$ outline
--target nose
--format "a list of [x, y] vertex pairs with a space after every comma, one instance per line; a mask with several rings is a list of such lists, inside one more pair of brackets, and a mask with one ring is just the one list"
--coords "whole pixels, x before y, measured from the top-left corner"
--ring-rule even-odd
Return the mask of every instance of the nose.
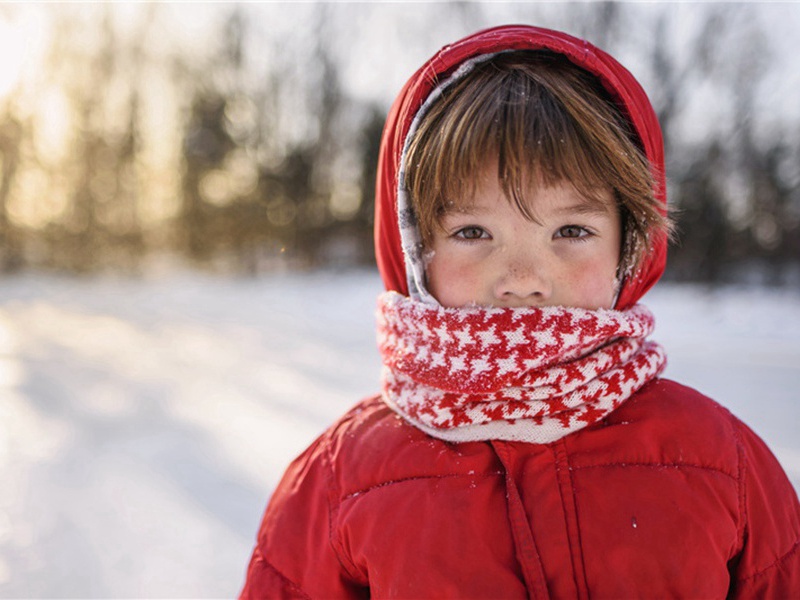
[[550, 299], [553, 291], [551, 278], [547, 276], [547, 266], [529, 256], [523, 258], [517, 257], [505, 265], [500, 266], [494, 288], [495, 297], [501, 304], [511, 306], [533, 306], [547, 303]]

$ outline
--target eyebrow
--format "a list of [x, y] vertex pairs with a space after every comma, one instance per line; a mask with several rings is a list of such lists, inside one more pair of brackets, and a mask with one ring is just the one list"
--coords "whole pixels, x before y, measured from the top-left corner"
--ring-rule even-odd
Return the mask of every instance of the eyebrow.
[[559, 208], [556, 212], [559, 214], [596, 214], [603, 215], [611, 213], [608, 203], [600, 201], [586, 199], [586, 200], [578, 202]]
[[472, 215], [489, 213], [493, 211], [493, 207], [476, 205], [477, 204], [463, 204], [457, 205], [445, 206], [442, 215], [461, 214]]
[[[606, 217], [614, 215], [616, 206], [608, 202], [583, 195], [569, 200], [570, 203], [565, 206], [557, 208], [552, 214], [557, 218], [567, 218], [572, 215], [581, 216], [587, 215], [592, 216]], [[442, 208], [442, 212], [436, 217], [440, 220], [458, 215], [465, 217], [478, 217], [493, 212], [493, 207], [476, 203], [448, 202]], [[529, 208], [530, 212], [529, 218], [532, 222], [543, 225], [536, 212]]]
[[[586, 199], [558, 208], [555, 212], [559, 215], [578, 214], [582, 215], [587, 214], [606, 215], [612, 212], [608, 203], [596, 200]], [[441, 216], [456, 214], [471, 215], [478, 215], [492, 212], [493, 208], [488, 206], [483, 206], [476, 204], [460, 204], [446, 207]]]

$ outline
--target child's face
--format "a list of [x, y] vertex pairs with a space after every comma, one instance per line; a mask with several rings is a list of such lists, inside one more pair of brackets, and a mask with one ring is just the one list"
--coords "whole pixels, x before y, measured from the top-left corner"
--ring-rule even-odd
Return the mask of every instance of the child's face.
[[602, 202], [587, 199], [567, 182], [546, 188], [534, 187], [527, 192], [536, 221], [528, 220], [504, 195], [494, 171], [486, 170], [479, 182], [473, 199], [447, 212], [441, 219], [442, 228], [435, 232], [429, 248], [432, 253], [426, 272], [428, 290], [444, 307], [462, 307], [468, 305], [513, 307], [526, 306], [564, 306], [590, 309], [611, 308], [617, 292], [616, 272], [620, 256], [621, 236], [620, 217], [610, 189], [602, 194]]

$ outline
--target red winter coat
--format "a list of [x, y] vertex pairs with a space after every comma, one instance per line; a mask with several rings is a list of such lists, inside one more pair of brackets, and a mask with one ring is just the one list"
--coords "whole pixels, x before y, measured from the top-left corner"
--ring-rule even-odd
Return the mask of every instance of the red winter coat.
[[655, 380], [600, 423], [546, 445], [504, 442], [451, 444], [430, 437], [402, 421], [378, 399], [369, 399], [351, 411], [291, 465], [268, 506], [242, 597], [338, 598], [349, 597], [404, 598], [627, 598], [640, 597], [687, 598], [793, 598], [800, 592], [800, 517], [795, 494], [777, 462], [757, 436], [717, 404], [694, 391], [669, 381]]
[[[800, 598], [800, 504], [778, 462], [755, 434], [719, 405], [695, 391], [668, 380], [653, 380], [602, 421], [550, 444], [507, 442], [448, 443], [430, 437], [399, 418], [376, 397], [362, 402], [326, 432], [290, 466], [267, 507], [242, 593], [242, 598], [436, 597], [473, 598], [701, 597]], [[664, 203], [663, 155], [660, 129], [646, 96], [630, 74], [612, 58], [584, 42], [559, 33], [522, 25], [484, 31], [442, 50], [410, 79], [389, 114], [382, 144], [376, 206], [376, 244], [379, 266], [387, 288], [407, 293], [395, 204], [399, 152], [413, 116], [436, 82], [470, 56], [509, 49], [554, 49], [597, 76], [625, 110], [657, 175], [657, 197]], [[616, 307], [630, 307], [658, 280], [664, 268], [665, 242], [655, 240], [642, 277], [624, 284]]]

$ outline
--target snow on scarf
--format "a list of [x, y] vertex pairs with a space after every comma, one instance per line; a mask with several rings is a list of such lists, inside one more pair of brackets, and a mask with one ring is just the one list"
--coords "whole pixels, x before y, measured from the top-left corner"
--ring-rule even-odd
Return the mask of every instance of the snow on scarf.
[[497, 439], [549, 444], [604, 417], [664, 369], [666, 358], [662, 347], [645, 339], [654, 328], [654, 316], [641, 304], [624, 311], [557, 307], [531, 308], [474, 307], [453, 309], [416, 301], [392, 291], [380, 295], [378, 311], [378, 341], [384, 365], [382, 376], [382, 399], [406, 420], [435, 438], [456, 442]]

